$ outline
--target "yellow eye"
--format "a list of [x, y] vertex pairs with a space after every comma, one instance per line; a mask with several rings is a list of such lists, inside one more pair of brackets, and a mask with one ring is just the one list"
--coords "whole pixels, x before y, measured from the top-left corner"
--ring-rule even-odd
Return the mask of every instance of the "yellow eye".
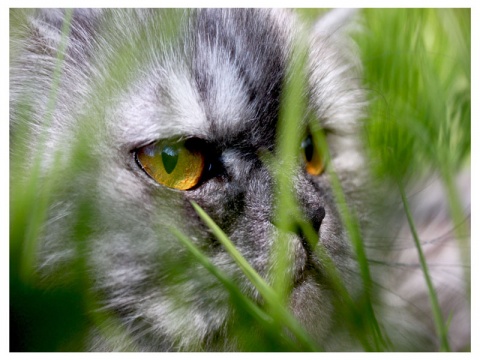
[[199, 151], [186, 146], [185, 142], [160, 141], [140, 148], [135, 152], [136, 161], [147, 174], [157, 182], [162, 185], [179, 190], [188, 190], [198, 184], [202, 176], [205, 163], [204, 155]]
[[311, 135], [308, 135], [306, 139], [302, 142], [301, 146], [303, 150], [303, 154], [305, 161], [305, 167], [307, 172], [312, 175], [316, 176], [321, 174], [324, 170], [324, 162], [321, 156], [316, 149]]

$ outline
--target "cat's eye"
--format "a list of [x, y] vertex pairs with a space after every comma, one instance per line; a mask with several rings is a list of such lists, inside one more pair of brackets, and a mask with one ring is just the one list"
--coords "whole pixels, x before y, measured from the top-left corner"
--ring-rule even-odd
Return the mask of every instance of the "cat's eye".
[[301, 146], [305, 163], [305, 168], [308, 173], [315, 176], [322, 174], [324, 170], [324, 161], [321, 156], [318, 152], [315, 146], [314, 141], [311, 135], [309, 135], [302, 141]]
[[205, 165], [205, 158], [203, 153], [198, 149], [190, 144], [188, 141], [160, 141], [140, 148], [135, 151], [135, 159], [142, 169], [153, 179], [158, 183], [167, 187], [180, 190], [187, 190], [192, 188], [200, 182]]

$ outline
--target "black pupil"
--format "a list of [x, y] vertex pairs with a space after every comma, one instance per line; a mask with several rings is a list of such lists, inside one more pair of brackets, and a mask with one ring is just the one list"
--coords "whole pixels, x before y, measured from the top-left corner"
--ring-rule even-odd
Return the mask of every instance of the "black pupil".
[[306, 161], [308, 162], [312, 161], [313, 156], [314, 152], [314, 148], [313, 143], [311, 136], [308, 136], [302, 143], [301, 145], [304, 150], [305, 154]]
[[174, 147], [166, 145], [163, 149], [161, 154], [163, 163], [165, 169], [168, 174], [172, 173], [176, 166], [178, 161], [178, 149]]

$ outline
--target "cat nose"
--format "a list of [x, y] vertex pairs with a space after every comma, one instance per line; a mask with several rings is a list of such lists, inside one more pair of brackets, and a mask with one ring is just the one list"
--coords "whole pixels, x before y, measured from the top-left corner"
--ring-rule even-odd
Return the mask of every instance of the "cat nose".
[[300, 204], [304, 203], [300, 208], [305, 221], [308, 221], [316, 232], [319, 232], [322, 222], [326, 215], [325, 207], [321, 203], [319, 198], [316, 198], [309, 201], [300, 201]]
[[[295, 234], [297, 235], [299, 240], [302, 244], [304, 249], [309, 253], [314, 250], [320, 239], [320, 227], [323, 220], [325, 218], [326, 212], [324, 207], [319, 205], [313, 208], [306, 209], [302, 209], [302, 217], [298, 216], [298, 212], [292, 211], [291, 216], [296, 219], [291, 230]], [[273, 222], [277, 226], [280, 224]]]
[[[320, 228], [322, 222], [325, 217], [326, 213], [324, 207], [319, 205], [313, 209], [311, 207], [304, 215], [304, 221], [312, 227], [305, 227], [298, 223], [296, 231], [300, 237], [303, 245], [308, 251], [312, 251], [316, 246], [319, 240]], [[311, 233], [309, 235], [307, 231]], [[313, 233], [310, 232], [313, 230]]]
[[311, 212], [310, 221], [314, 229], [318, 232], [320, 228], [322, 222], [325, 217], [326, 213], [325, 209], [323, 206], [319, 205], [318, 207]]

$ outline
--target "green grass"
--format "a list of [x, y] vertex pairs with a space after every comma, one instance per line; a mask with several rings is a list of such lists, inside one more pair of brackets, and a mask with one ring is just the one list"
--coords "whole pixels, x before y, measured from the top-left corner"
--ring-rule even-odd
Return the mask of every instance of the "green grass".
[[[365, 23], [369, 26], [368, 36], [359, 36], [358, 41], [363, 59], [366, 85], [371, 91], [370, 118], [365, 128], [366, 139], [374, 173], [384, 181], [390, 181], [397, 185], [411, 230], [429, 292], [434, 320], [441, 350], [448, 351], [450, 347], [448, 341], [447, 326], [442, 316], [436, 295], [411, 213], [404, 187], [430, 174], [436, 174], [443, 180], [450, 206], [450, 213], [456, 237], [462, 250], [462, 263], [468, 266], [470, 262], [469, 230], [454, 182], [455, 175], [469, 166], [470, 158], [470, 9], [436, 9], [398, 10], [365, 10]], [[468, 299], [470, 291], [470, 278], [469, 271], [464, 273]], [[376, 41], [380, 33], [384, 42]]]
[[[372, 172], [378, 182], [391, 183], [403, 202], [420, 259], [423, 255], [420, 239], [416, 236], [415, 222], [410, 213], [406, 188], [420, 178], [435, 173], [442, 179], [447, 193], [456, 237], [464, 249], [469, 249], [469, 228], [465, 223], [459, 195], [454, 185], [454, 175], [470, 165], [470, 10], [466, 9], [367, 9], [360, 12], [363, 30], [355, 35], [364, 69], [363, 81], [370, 97], [370, 104], [363, 135]], [[96, 307], [96, 298], [89, 290], [92, 279], [87, 275], [85, 259], [79, 258], [75, 266], [77, 274], [61, 287], [49, 289], [38, 282], [34, 270], [38, 239], [41, 235], [48, 208], [55, 194], [68, 191], [58, 180], [65, 174], [60, 158], [49, 174], [40, 174], [40, 160], [45, 145], [40, 141], [35, 169], [26, 181], [22, 175], [21, 156], [28, 147], [28, 128], [20, 127], [11, 137], [10, 198], [10, 309], [14, 350], [36, 351], [79, 350], [87, 332], [88, 322], [96, 324], [108, 336], [127, 338], [120, 327], [107, 325], [113, 321], [108, 313], [88, 311]], [[303, 131], [294, 121], [305, 116], [305, 100], [301, 95], [305, 84], [303, 44], [298, 45], [299, 60], [291, 65], [292, 81], [287, 85], [283, 95], [278, 132], [278, 156], [274, 158], [266, 155], [264, 161], [277, 179], [276, 198], [278, 237], [274, 251], [276, 262], [272, 264], [271, 284], [262, 278], [241, 255], [225, 234], [197, 204], [192, 205], [263, 299], [264, 305], [260, 306], [242, 293], [237, 284], [213, 264], [209, 258], [184, 234], [172, 228], [179, 242], [225, 289], [238, 313], [248, 315], [236, 331], [239, 345], [245, 350], [321, 351], [288, 310], [289, 279], [284, 275], [290, 260], [286, 253], [287, 232], [299, 227], [312, 244], [317, 244], [315, 231], [299, 214], [289, 175], [293, 172]], [[355, 300], [341, 279], [341, 275], [321, 244], [314, 249], [338, 298], [335, 310], [343, 315], [352, 338], [366, 351], [394, 350], [395, 346], [384, 334], [374, 311], [374, 287], [358, 220], [353, 210], [348, 207], [341, 185], [332, 167], [327, 167], [335, 198], [354, 250], [362, 283], [360, 298]], [[115, 44], [118, 56], [111, 62], [110, 75], [97, 84], [96, 94], [101, 94], [90, 105], [93, 113], [114, 92], [130, 80], [129, 71], [141, 57], [141, 48], [151, 45], [144, 35], [139, 34], [136, 44]], [[441, 350], [449, 350], [447, 335], [448, 328], [440, 312], [426, 262], [420, 261], [428, 288]], [[89, 224], [95, 211], [87, 194], [76, 215], [74, 234], [77, 247], [82, 254], [82, 240], [89, 236]], [[66, 168], [72, 178], [87, 166], [95, 166], [95, 160], [89, 156], [87, 143], [95, 135], [87, 131], [79, 137], [76, 151], [77, 161]], [[63, 63], [63, 40], [58, 52], [57, 67], [52, 84], [46, 122], [55, 105], [59, 76]], [[315, 143], [328, 162], [329, 151], [322, 130], [310, 124]], [[248, 329], [253, 322], [264, 331], [262, 347], [249, 334]], [[28, 122], [30, 103], [27, 96], [22, 103], [19, 114]], [[313, 20], [320, 11], [303, 9], [301, 13], [306, 20]], [[470, 265], [470, 252], [462, 253], [464, 265]], [[64, 40], [69, 37], [68, 16], [64, 26]], [[469, 299], [470, 279], [467, 273], [465, 279]], [[36, 310], [40, 306], [46, 310], [42, 316]], [[94, 123], [97, 119], [87, 117], [83, 121]], [[12, 30], [19, 26], [18, 21], [12, 21]], [[43, 325], [52, 319], [47, 332]], [[158, 41], [170, 41], [168, 35]], [[87, 312], [92, 315], [86, 320], [83, 315]]]

